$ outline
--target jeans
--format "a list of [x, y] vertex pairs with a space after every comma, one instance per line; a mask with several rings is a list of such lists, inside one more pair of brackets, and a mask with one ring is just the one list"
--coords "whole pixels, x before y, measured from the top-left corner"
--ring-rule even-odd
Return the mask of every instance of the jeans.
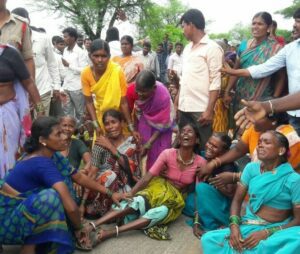
[[67, 91], [64, 91], [66, 95], [66, 99], [63, 105], [63, 110], [65, 115], [68, 115], [75, 116], [76, 119], [78, 124], [80, 124], [83, 122], [84, 112], [84, 105], [85, 107], [84, 97], [82, 93], [82, 92], [81, 88], [80, 90], [71, 91], [65, 90]]

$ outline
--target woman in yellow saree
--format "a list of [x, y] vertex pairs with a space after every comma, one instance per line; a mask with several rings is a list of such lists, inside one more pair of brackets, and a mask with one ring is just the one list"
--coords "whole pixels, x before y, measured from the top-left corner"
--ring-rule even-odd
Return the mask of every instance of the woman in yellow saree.
[[92, 62], [92, 66], [89, 66], [84, 69], [81, 74], [82, 89], [85, 97], [87, 110], [91, 117], [97, 136], [99, 136], [104, 131], [102, 117], [104, 112], [109, 109], [114, 109], [119, 110], [123, 113], [129, 129], [133, 133], [134, 129], [131, 119], [126, 98], [127, 85], [125, 76], [120, 66], [110, 60], [110, 49], [108, 43], [101, 39], [97, 39], [92, 42], [89, 56]]

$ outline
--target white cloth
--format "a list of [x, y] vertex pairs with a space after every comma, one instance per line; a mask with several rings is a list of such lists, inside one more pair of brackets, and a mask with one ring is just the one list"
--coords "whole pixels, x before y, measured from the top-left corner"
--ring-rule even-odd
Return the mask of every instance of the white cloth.
[[82, 49], [76, 44], [72, 50], [68, 50], [67, 46], [64, 50], [63, 57], [69, 64], [69, 67], [66, 68], [65, 76], [63, 85], [63, 89], [69, 91], [74, 91], [79, 90], [82, 88], [80, 75], [82, 70], [88, 65], [88, 61], [87, 57], [86, 52]]
[[121, 45], [120, 41], [112, 41], [108, 43], [110, 48], [111, 59], [116, 56], [118, 56], [122, 55], [121, 46]]
[[55, 53], [53, 52], [51, 40], [49, 39], [45, 33], [35, 32], [37, 31], [32, 31], [32, 48], [34, 57], [35, 67], [35, 81], [40, 95], [43, 95], [51, 91], [55, 90], [59, 90], [60, 86], [61, 86], [58, 67], [55, 55]]
[[[248, 70], [250, 73], [251, 77], [255, 79], [259, 79], [264, 77], [269, 76], [281, 68], [286, 67], [288, 79], [288, 83], [289, 93], [292, 94], [300, 91], [300, 60], [299, 62], [300, 56], [300, 39], [292, 42], [288, 44], [283, 48], [275, 55], [268, 59], [265, 63], [258, 65], [249, 67]], [[300, 110], [296, 110], [292, 111], [288, 111], [288, 114], [295, 117], [300, 117]]]
[[175, 71], [178, 77], [181, 77], [182, 73], [182, 66], [183, 58], [182, 54], [180, 55], [179, 55], [175, 52], [169, 57], [168, 62], [168, 70], [172, 70]]
[[191, 42], [184, 48], [183, 55], [182, 76], [180, 82], [179, 106], [179, 110], [185, 112], [205, 112], [209, 102], [209, 91], [220, 90], [221, 84], [221, 75], [220, 70], [222, 66], [223, 52], [222, 48], [215, 42], [206, 35], [195, 45]]

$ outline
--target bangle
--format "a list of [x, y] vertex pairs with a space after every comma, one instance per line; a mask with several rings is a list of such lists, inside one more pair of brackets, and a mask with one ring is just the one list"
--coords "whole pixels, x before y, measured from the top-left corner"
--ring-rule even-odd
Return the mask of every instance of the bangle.
[[231, 215], [229, 218], [229, 220], [230, 224], [228, 225], [240, 225], [241, 224], [241, 220], [239, 216], [235, 215]]
[[113, 193], [110, 189], [106, 188], [106, 192], [107, 196], [109, 196], [111, 198], [113, 194]]
[[233, 173], [233, 176], [232, 183], [235, 183], [236, 177], [236, 173]]
[[92, 123], [92, 124], [94, 128], [95, 129], [100, 127], [98, 121], [97, 120], [93, 120]]
[[96, 231], [96, 227], [95, 223], [91, 221], [91, 222], [88, 223], [93, 227], [93, 231]]
[[149, 141], [145, 143], [144, 146], [145, 149], [150, 149], [152, 145], [151, 142], [150, 143]]
[[117, 153], [114, 155], [117, 159], [118, 161], [121, 157], [122, 159], [122, 155], [118, 150]]
[[219, 162], [219, 166], [216, 167], [221, 167], [222, 163], [219, 157], [216, 157], [215, 159], [218, 164]]
[[45, 112], [45, 110], [44, 106], [42, 102], [38, 102], [37, 104], [36, 102], [35, 109], [37, 113]]
[[135, 131], [134, 126], [131, 122], [129, 125], [128, 123], [128, 129], [130, 132], [134, 132]]
[[276, 232], [282, 230], [282, 227], [281, 226], [277, 226], [275, 227], [267, 228], [266, 231], [268, 232], [268, 236], [270, 236]]
[[271, 113], [269, 115], [270, 117], [274, 116], [274, 112], [275, 114], [274, 110], [273, 105], [271, 101], [272, 100], [268, 100], [268, 102], [270, 106]]

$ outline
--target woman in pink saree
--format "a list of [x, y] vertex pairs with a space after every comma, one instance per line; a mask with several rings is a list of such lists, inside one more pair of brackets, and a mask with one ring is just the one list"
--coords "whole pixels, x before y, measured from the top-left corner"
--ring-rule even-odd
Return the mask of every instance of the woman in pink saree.
[[137, 129], [141, 136], [142, 146], [141, 156], [147, 155], [146, 169], [149, 170], [162, 151], [171, 147], [172, 129], [174, 123], [173, 106], [168, 90], [162, 83], [156, 81], [153, 73], [147, 70], [143, 70], [138, 75], [136, 79], [135, 89], [138, 95], [138, 98], [135, 102], [135, 112], [137, 123]]

